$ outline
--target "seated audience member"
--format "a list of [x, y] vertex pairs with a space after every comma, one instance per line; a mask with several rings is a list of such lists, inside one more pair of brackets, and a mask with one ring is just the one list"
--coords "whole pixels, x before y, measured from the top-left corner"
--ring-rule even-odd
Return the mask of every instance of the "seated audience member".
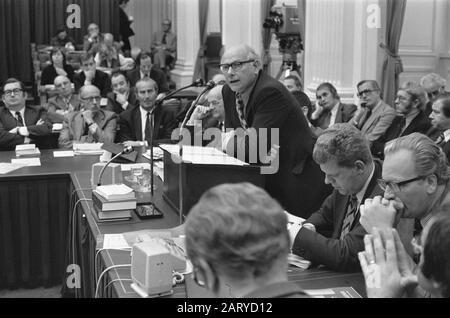
[[130, 87], [130, 83], [126, 75], [121, 71], [116, 71], [111, 74], [111, 84], [113, 91], [107, 94], [108, 104], [107, 102], [106, 109], [114, 112], [118, 114], [125, 110], [133, 108], [137, 105], [137, 101], [136, 96], [133, 92]]
[[171, 63], [175, 60], [176, 56], [177, 43], [176, 34], [171, 31], [172, 24], [170, 20], [165, 19], [162, 24], [162, 30], [158, 31], [153, 34], [151, 46], [151, 50], [155, 64], [161, 69], [163, 70], [170, 66]]
[[[378, 181], [380, 186], [384, 191], [384, 198], [378, 196], [370, 200], [366, 200], [360, 209], [361, 213], [360, 223], [368, 233], [373, 233], [374, 227], [382, 230], [397, 227], [400, 221], [409, 220], [416, 222], [402, 234], [402, 241], [405, 243], [410, 241], [412, 237], [420, 234], [431, 218], [439, 212], [443, 206], [450, 203], [449, 185], [450, 173], [445, 154], [441, 150], [432, 140], [420, 133], [414, 133], [409, 135], [395, 139], [387, 143], [385, 149], [385, 159], [383, 163], [382, 178]], [[407, 249], [410, 247], [404, 245]]]
[[73, 91], [72, 84], [69, 79], [65, 76], [57, 76], [55, 79], [54, 84], [58, 94], [48, 100], [47, 109], [48, 115], [48, 119], [53, 123], [62, 123], [67, 115], [71, 112], [77, 111], [79, 109], [80, 101], [78, 95], [74, 94]]
[[69, 36], [66, 29], [64, 25], [63, 25], [58, 28], [58, 29], [55, 36], [51, 39], [51, 46], [59, 48], [63, 48], [67, 50], [74, 50], [75, 48], [75, 42], [73, 38]]
[[170, 140], [172, 131], [176, 126], [175, 115], [160, 105], [156, 108], [156, 99], [158, 92], [158, 88], [156, 82], [150, 78], [139, 79], [136, 85], [135, 90], [136, 98], [138, 102], [137, 106], [122, 112], [119, 117], [119, 123], [120, 127], [118, 140], [126, 145], [137, 146], [141, 146], [145, 144], [150, 145], [154, 144], [158, 141], [165, 140]]
[[169, 89], [166, 77], [164, 73], [159, 69], [153, 67], [152, 59], [149, 53], [144, 52], [139, 54], [136, 60], [137, 67], [133, 70], [128, 73], [128, 77], [130, 80], [131, 86], [134, 87], [137, 81], [146, 77], [150, 78], [154, 80], [158, 86], [160, 93], [166, 93]]
[[26, 106], [26, 99], [27, 95], [23, 83], [15, 78], [9, 78], [4, 82], [2, 93], [2, 100], [5, 106], [0, 108], [0, 150], [14, 150], [16, 145], [27, 144], [35, 144], [40, 148], [47, 148], [51, 147], [50, 137], [52, 130], [52, 125], [47, 119], [47, 113], [44, 108]]
[[93, 85], [97, 87], [100, 91], [102, 97], [106, 97], [107, 93], [111, 91], [111, 86], [109, 75], [101, 71], [96, 69], [96, 66], [93, 55], [89, 53], [86, 53], [81, 56], [81, 67], [82, 71], [76, 74], [74, 78], [75, 92], [78, 92], [82, 86], [89, 85]]
[[384, 135], [372, 143], [371, 151], [377, 157], [383, 159], [383, 152], [385, 143], [393, 139], [416, 132], [426, 134], [431, 125], [429, 119], [423, 110], [425, 106], [425, 99], [426, 97], [424, 89], [415, 82], [406, 82], [400, 87], [395, 100], [395, 106], [397, 114], [391, 125], [387, 130]]
[[88, 34], [84, 36], [83, 41], [83, 50], [92, 54], [95, 56], [97, 52], [99, 44], [103, 41], [103, 34], [100, 33], [98, 25], [94, 23], [90, 23], [88, 27]]
[[428, 117], [432, 111], [432, 105], [435, 100], [442, 94], [446, 92], [445, 90], [446, 84], [446, 80], [439, 75], [435, 73], [430, 73], [420, 78], [420, 85], [424, 88], [426, 92], [428, 97], [428, 101], [425, 108], [425, 113]]
[[59, 146], [62, 148], [71, 149], [74, 143], [114, 142], [117, 125], [117, 115], [113, 112], [100, 109], [100, 102], [101, 98], [99, 89], [95, 86], [91, 85], [85, 85], [80, 90], [80, 99], [81, 103], [79, 111], [69, 113], [64, 120], [63, 127], [59, 137]]
[[310, 115], [306, 118], [310, 121], [311, 117], [310, 116], [311, 111], [312, 113], [312, 107], [311, 102], [308, 97], [302, 90], [302, 86], [300, 80], [297, 76], [291, 75], [286, 77], [283, 81], [284, 86], [292, 93], [298, 102], [303, 112], [309, 114]]
[[226, 83], [226, 79], [224, 75], [219, 73], [215, 75], [214, 75], [212, 79], [213, 82], [217, 85], [225, 85]]
[[294, 239], [292, 249], [294, 253], [315, 263], [324, 265], [334, 270], [343, 271], [351, 271], [359, 269], [359, 264], [357, 254], [364, 249], [363, 237], [366, 233], [359, 221], [359, 205], [367, 199], [383, 193], [376, 181], [381, 175], [381, 163], [372, 159], [368, 143], [363, 134], [350, 124], [335, 124], [324, 131], [318, 138], [314, 148], [313, 157], [325, 174], [325, 183], [330, 184], [335, 188], [332, 194], [326, 198], [319, 210], [307, 218], [296, 234], [295, 229], [291, 228], [291, 234]]
[[287, 228], [287, 219], [282, 207], [263, 190], [250, 183], [239, 183], [237, 184], [225, 184], [213, 187], [203, 194], [198, 203], [190, 210], [185, 224], [186, 244], [187, 254], [193, 265], [194, 280], [198, 285], [203, 286], [216, 297], [273, 298], [293, 298], [308, 297], [297, 284], [289, 282], [287, 278], [288, 263], [287, 258], [289, 251], [290, 240]]
[[450, 298], [450, 217], [447, 210], [431, 218], [422, 232], [420, 238], [412, 242], [420, 257], [419, 265], [412, 264], [395, 229], [375, 230], [372, 235], [365, 236], [365, 251], [358, 254], [366, 282], [367, 296], [371, 298], [379, 297], [388, 298], [411, 296], [419, 297], [423, 295], [410, 294], [409, 290], [418, 289], [425, 290], [425, 296]]
[[438, 146], [441, 147], [450, 163], [450, 93], [446, 93], [439, 96], [434, 102], [432, 106], [432, 114], [431, 112], [430, 117], [434, 129], [438, 134], [437, 138], [433, 138]]
[[369, 141], [370, 144], [379, 139], [386, 131], [392, 123], [396, 115], [395, 110], [381, 99], [381, 91], [376, 81], [372, 80], [363, 80], [357, 84], [358, 96], [361, 101], [361, 107], [355, 114], [353, 120], [354, 125], [360, 129]]
[[350, 104], [345, 104], [340, 102], [340, 98], [335, 87], [330, 83], [325, 82], [319, 85], [316, 91], [317, 105], [315, 110], [311, 116], [311, 121], [312, 125], [323, 130], [337, 123], [345, 123], [351, 120], [357, 108], [356, 105]]
[[105, 33], [103, 42], [99, 46], [98, 51], [94, 58], [96, 65], [97, 69], [104, 71], [109, 71], [124, 70], [122, 71], [131, 70], [134, 66], [134, 61], [130, 58], [125, 58], [119, 50], [114, 44], [114, 39], [113, 35], [109, 33]]
[[63, 52], [60, 48], [58, 48], [51, 51], [51, 64], [46, 67], [42, 72], [41, 79], [41, 85], [45, 90], [47, 92], [51, 91], [55, 88], [53, 87], [55, 78], [60, 75], [68, 77], [70, 81], [74, 81], [74, 70], [72, 66], [66, 63], [66, 58]]

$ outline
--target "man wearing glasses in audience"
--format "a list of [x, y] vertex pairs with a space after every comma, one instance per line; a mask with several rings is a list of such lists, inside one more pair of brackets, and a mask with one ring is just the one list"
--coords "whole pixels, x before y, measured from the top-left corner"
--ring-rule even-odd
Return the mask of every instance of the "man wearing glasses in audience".
[[424, 76], [420, 79], [420, 84], [425, 90], [427, 94], [428, 98], [428, 102], [426, 105], [426, 115], [430, 115], [432, 111], [432, 105], [435, 100], [442, 94], [446, 93], [445, 89], [446, 85], [446, 80], [437, 74], [435, 73], [431, 73]]
[[101, 109], [100, 104], [101, 97], [99, 89], [95, 86], [91, 85], [85, 85], [80, 90], [80, 102], [81, 100], [80, 110], [69, 114], [65, 118], [58, 142], [61, 148], [71, 149], [74, 143], [91, 143], [114, 142], [117, 124], [117, 115], [113, 112]]
[[[442, 206], [450, 204], [450, 173], [445, 154], [431, 139], [421, 133], [414, 133], [391, 141], [385, 146], [385, 159], [383, 164], [382, 177], [379, 181], [379, 185], [384, 191], [384, 197], [378, 196], [372, 199], [367, 199], [360, 208], [361, 215], [360, 223], [368, 233], [372, 234], [375, 228], [382, 230], [397, 227], [401, 219], [415, 219], [414, 226], [401, 228], [398, 230], [406, 249], [410, 251], [409, 244], [412, 237], [420, 235], [423, 229], [434, 215], [440, 211]], [[414, 269], [414, 262], [410, 258], [410, 267]]]
[[8, 78], [5, 83], [2, 90], [2, 100], [5, 106], [0, 108], [0, 151], [9, 150], [14, 150], [16, 145], [34, 143], [40, 148], [47, 148], [51, 147], [50, 136], [52, 129], [52, 125], [47, 119], [47, 113], [44, 108], [26, 106], [26, 99], [27, 95], [23, 83], [17, 79], [13, 78]]
[[381, 99], [381, 91], [377, 82], [373, 80], [363, 80], [357, 84], [358, 96], [361, 101], [361, 107], [355, 114], [353, 122], [364, 134], [371, 144], [383, 135], [392, 123], [396, 115], [395, 110]]
[[55, 78], [54, 83], [58, 95], [51, 98], [48, 101], [47, 111], [49, 120], [53, 123], [63, 123], [65, 116], [69, 113], [79, 109], [80, 101], [78, 95], [73, 94], [72, 82], [65, 76], [60, 75]]
[[[282, 83], [262, 72], [260, 58], [253, 49], [246, 45], [237, 45], [226, 50], [221, 60], [220, 69], [225, 76], [227, 84], [223, 88], [222, 93], [224, 102], [226, 134], [224, 133], [222, 146], [228, 154], [233, 155], [245, 154], [245, 160], [249, 162], [257, 157], [259, 163], [265, 159], [261, 157], [275, 146], [279, 146], [279, 158], [277, 171], [271, 174], [266, 174], [266, 189], [274, 198], [278, 200], [289, 213], [305, 218], [318, 209], [323, 200], [329, 193], [331, 189], [325, 186], [323, 174], [318, 166], [312, 159], [312, 154], [314, 139], [305, 117], [295, 98]], [[278, 132], [279, 138], [273, 138], [273, 130]], [[261, 134], [262, 129], [266, 129], [267, 135]], [[252, 134], [258, 138], [246, 138]], [[256, 144], [250, 144], [249, 139]]]

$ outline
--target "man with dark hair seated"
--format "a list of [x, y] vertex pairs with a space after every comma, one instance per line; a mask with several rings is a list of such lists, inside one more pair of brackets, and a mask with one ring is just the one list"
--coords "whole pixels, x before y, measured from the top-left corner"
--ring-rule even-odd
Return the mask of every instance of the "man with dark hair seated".
[[327, 129], [319, 136], [314, 148], [313, 157], [325, 174], [325, 183], [330, 184], [334, 187], [333, 193], [326, 198], [319, 210], [311, 215], [303, 224], [296, 234], [294, 228], [290, 230], [294, 243], [292, 249], [294, 253], [314, 263], [322, 264], [333, 270], [344, 271], [359, 270], [358, 253], [364, 249], [363, 238], [366, 232], [359, 222], [359, 208], [366, 198], [370, 198], [383, 193], [376, 180], [381, 176], [381, 162], [372, 160], [368, 142], [360, 131], [350, 124], [335, 124]]
[[121, 71], [116, 71], [111, 74], [111, 84], [113, 91], [107, 94], [108, 103], [105, 108], [118, 114], [125, 110], [133, 108], [137, 105], [136, 95], [134, 93], [131, 89], [129, 80], [125, 73]]
[[47, 118], [47, 113], [45, 109], [41, 107], [34, 107], [26, 106], [26, 100], [27, 94], [23, 83], [17, 79], [13, 78], [9, 78], [5, 82], [2, 88], [2, 100], [5, 106], [0, 108], [0, 151], [9, 150], [14, 150], [16, 145], [34, 143], [40, 148], [51, 148], [51, 140], [50, 136], [52, 131], [52, 125]]
[[313, 110], [312, 107], [311, 102], [307, 95], [302, 91], [302, 86], [300, 80], [297, 76], [293, 75], [288, 75], [290, 76], [285, 77], [283, 81], [284, 86], [292, 93], [297, 100], [300, 106], [307, 117], [308, 121], [311, 119], [311, 114]]
[[[433, 134], [430, 130], [429, 135], [443, 151], [446, 155], [448, 160], [450, 161], [450, 93], [445, 93], [437, 97], [432, 106], [432, 111], [430, 115], [432, 122], [433, 127], [432, 131], [436, 133]], [[439, 135], [434, 138], [436, 134]]]
[[282, 207], [263, 190], [250, 183], [238, 183], [215, 186], [203, 194], [198, 203], [190, 210], [185, 224], [186, 246], [187, 254], [193, 265], [194, 279], [198, 285], [203, 286], [216, 297], [273, 298], [299, 298], [308, 297], [297, 284], [288, 282], [287, 276], [288, 264], [287, 258], [289, 251], [290, 240], [287, 228], [287, 217]]
[[142, 52], [137, 56], [136, 61], [137, 67], [133, 70], [128, 72], [128, 77], [130, 81], [132, 87], [134, 87], [139, 79], [142, 79], [146, 77], [153, 79], [156, 83], [159, 89], [159, 93], [166, 93], [169, 89], [167, 82], [166, 76], [163, 71], [155, 67], [154, 67], [150, 53]]
[[85, 53], [80, 57], [81, 63], [81, 72], [76, 74], [74, 78], [75, 92], [79, 92], [81, 87], [87, 85], [93, 85], [97, 87], [100, 91], [102, 97], [106, 97], [107, 93], [111, 91], [110, 81], [109, 77], [106, 73], [96, 69], [96, 65], [95, 63], [93, 54], [89, 53]]

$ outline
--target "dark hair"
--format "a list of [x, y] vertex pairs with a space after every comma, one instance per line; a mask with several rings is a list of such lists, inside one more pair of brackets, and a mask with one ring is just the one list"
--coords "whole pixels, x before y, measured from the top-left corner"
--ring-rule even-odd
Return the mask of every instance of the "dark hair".
[[50, 61], [53, 66], [53, 58], [52, 60], [53, 55], [57, 53], [58, 52], [60, 52], [62, 54], [63, 58], [63, 63], [62, 61], [63, 67], [64, 68], [66, 68], [67, 64], [66, 63], [66, 57], [63, 50], [61, 48], [57, 47], [58, 48], [55, 48], [51, 51], [50, 56]]
[[450, 118], [450, 93], [446, 92], [442, 94], [433, 102], [436, 103], [439, 101], [442, 105], [441, 110], [445, 117]]
[[283, 79], [286, 80], [293, 80], [296, 86], [297, 87], [301, 89], [302, 91], [302, 87], [303, 88], [300, 80], [297, 76], [291, 75], [288, 76]]
[[125, 72], [124, 72], [120, 70], [116, 70], [112, 72], [110, 78], [112, 83], [112, 79], [115, 77], [117, 77], [121, 75], [124, 77], [127, 83], [130, 83], [130, 81]]
[[60, 25], [57, 29], [55, 35], [56, 37], [59, 33], [64, 32], [68, 33], [66, 28], [65, 25]]
[[139, 66], [140, 66], [141, 62], [141, 60], [149, 58], [153, 61], [152, 56], [150, 52], [147, 52], [143, 51], [145, 52], [140, 52], [136, 58], [136, 65]]
[[289, 252], [290, 240], [287, 228], [287, 218], [281, 206], [262, 189], [250, 183], [239, 183], [237, 184], [223, 184], [212, 188], [203, 194], [199, 201], [190, 211], [185, 226], [187, 254], [195, 266], [197, 260], [202, 259], [212, 266], [216, 272], [238, 279], [247, 278], [249, 274], [254, 277], [263, 277], [278, 261], [286, 259]]
[[21, 88], [24, 93], [25, 91], [25, 86], [22, 81], [19, 80], [15, 78], [8, 78], [4, 83], [2, 87], [2, 94], [4, 93], [4, 89], [7, 84], [15, 83], [19, 83]]
[[337, 123], [326, 129], [318, 138], [313, 151], [313, 158], [319, 165], [327, 163], [331, 160], [335, 160], [338, 165], [342, 167], [353, 167], [356, 161], [360, 160], [366, 164], [371, 163], [373, 159], [372, 158], [369, 146], [369, 142], [361, 132], [351, 124], [345, 123]]
[[118, 4], [120, 5], [126, 3], [130, 2], [128, 1], [130, 0], [119, 0]]
[[83, 53], [80, 57], [80, 62], [82, 63], [91, 59], [94, 59], [94, 57], [93, 53], [89, 52], [85, 52], [87, 53]]
[[442, 213], [433, 220], [426, 237], [423, 253], [424, 261], [421, 270], [424, 276], [437, 282], [442, 285], [442, 296], [446, 298], [450, 298], [450, 217], [448, 211], [442, 211]]
[[322, 83], [317, 87], [316, 92], [320, 90], [325, 88], [328, 89], [335, 99], [340, 99], [340, 97], [338, 93], [336, 88], [330, 83], [329, 82], [326, 82]]

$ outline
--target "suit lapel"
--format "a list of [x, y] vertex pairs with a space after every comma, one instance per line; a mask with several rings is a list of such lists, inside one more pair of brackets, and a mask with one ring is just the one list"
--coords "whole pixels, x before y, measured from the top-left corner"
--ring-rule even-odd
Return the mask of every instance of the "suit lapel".
[[342, 195], [338, 194], [338, 199], [337, 197], [336, 202], [335, 211], [340, 211], [340, 213], [336, 216], [336, 220], [335, 224], [336, 224], [340, 225], [336, 227], [334, 231], [333, 236], [335, 238], [340, 238], [340, 234], [341, 232], [344, 219], [347, 213], [347, 204], [350, 196], [348, 195]]
[[337, 112], [336, 114], [335, 123], [342, 123], [343, 121], [343, 104], [339, 103]]
[[379, 116], [379, 114], [383, 111], [384, 107], [384, 105], [382, 104], [374, 110], [369, 118], [367, 118], [362, 128], [362, 131], [365, 132], [368, 130]]

